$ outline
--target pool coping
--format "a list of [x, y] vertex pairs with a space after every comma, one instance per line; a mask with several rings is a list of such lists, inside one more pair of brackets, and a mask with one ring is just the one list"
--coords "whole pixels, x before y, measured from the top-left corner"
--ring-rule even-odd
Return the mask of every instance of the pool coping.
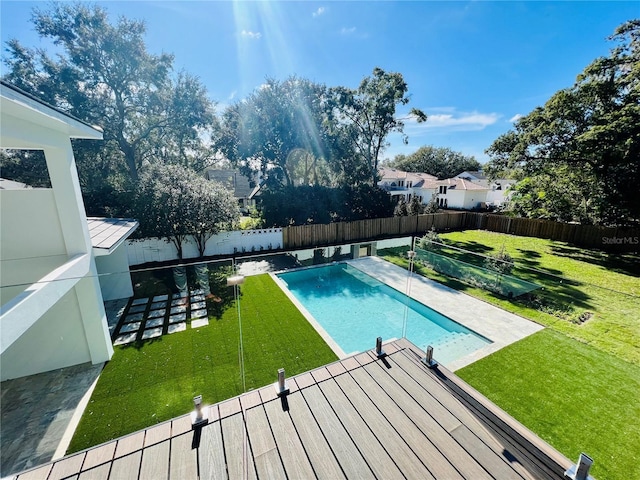
[[[450, 288], [416, 274], [408, 275], [405, 269], [378, 257], [363, 257], [358, 259], [341, 261], [357, 269], [396, 290], [423, 304], [491, 341], [488, 345], [458, 359], [444, 364], [450, 370], [455, 371], [495, 352], [544, 328], [543, 326], [459, 291]], [[333, 350], [341, 360], [352, 354], [346, 354], [323, 328], [289, 290], [277, 274], [291, 272], [291, 270], [268, 273], [281, 289]], [[328, 264], [322, 264], [295, 269], [301, 270], [326, 266]], [[439, 357], [434, 349], [434, 359]], [[387, 344], [391, 339], [384, 339]]]

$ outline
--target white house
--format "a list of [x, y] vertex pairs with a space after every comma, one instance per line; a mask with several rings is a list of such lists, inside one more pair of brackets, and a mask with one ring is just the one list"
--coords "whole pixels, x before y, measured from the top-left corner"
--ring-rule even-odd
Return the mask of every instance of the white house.
[[386, 167], [379, 167], [379, 172], [382, 179], [378, 182], [378, 186], [388, 192], [394, 200], [399, 201], [403, 199], [408, 202], [412, 196], [418, 197], [423, 204], [427, 204], [438, 190], [437, 177], [424, 173], [416, 173], [408, 172]]
[[70, 138], [102, 140], [102, 132], [46, 104], [5, 82], [0, 82], [0, 149], [43, 150], [52, 188], [36, 188], [0, 189], [0, 381], [87, 362], [98, 363], [109, 360], [113, 354], [87, 220], [83, 203]]
[[496, 179], [491, 181], [486, 177], [482, 171], [466, 171], [457, 175], [455, 178], [459, 178], [470, 181], [481, 186], [487, 187], [486, 205], [499, 206], [507, 200], [509, 196], [509, 190], [516, 182], [516, 180], [510, 179]]
[[489, 188], [484, 186], [479, 185], [471, 181], [459, 178], [453, 178], [439, 181], [438, 182], [438, 202], [440, 207], [447, 208], [469, 210], [483, 208], [486, 203], [486, 199]]

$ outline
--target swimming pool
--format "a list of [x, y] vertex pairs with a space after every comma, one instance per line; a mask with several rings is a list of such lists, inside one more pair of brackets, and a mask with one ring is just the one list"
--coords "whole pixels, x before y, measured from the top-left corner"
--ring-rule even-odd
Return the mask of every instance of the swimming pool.
[[432, 309], [412, 299], [348, 264], [341, 263], [277, 274], [289, 290], [346, 354], [369, 350], [375, 347], [375, 339], [379, 336], [385, 340], [402, 337], [405, 329], [407, 339], [423, 350], [429, 345], [434, 346], [434, 357], [440, 362], [446, 364], [486, 346], [490, 341]]

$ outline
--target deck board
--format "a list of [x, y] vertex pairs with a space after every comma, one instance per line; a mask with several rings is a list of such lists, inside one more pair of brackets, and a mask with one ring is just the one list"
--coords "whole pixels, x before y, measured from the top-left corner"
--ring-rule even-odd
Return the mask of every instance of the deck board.
[[165, 442], [157, 443], [143, 450], [140, 472], [140, 478], [146, 479], [163, 480], [168, 479], [169, 471], [169, 463], [170, 441], [166, 440]]
[[268, 421], [274, 436], [276, 444], [287, 474], [288, 478], [312, 478], [316, 476], [288, 412], [283, 411], [281, 401], [275, 400], [264, 404], [264, 406]]
[[420, 455], [422, 460], [437, 478], [444, 478], [442, 472], [436, 472], [434, 468], [442, 468], [443, 463], [438, 462], [441, 456], [459, 472], [464, 478], [483, 479], [492, 478], [479, 464], [469, 457], [467, 453], [450, 435], [441, 425], [432, 418], [427, 411], [431, 409], [431, 405], [423, 405], [414, 399], [394, 389], [395, 382], [390, 372], [374, 364], [370, 364], [362, 370], [353, 373], [354, 378], [360, 383], [368, 376], [374, 379], [379, 386], [387, 394], [378, 396], [376, 404], [388, 416], [393, 418], [393, 424], [405, 433], [405, 441], [409, 442]]
[[372, 470], [377, 477], [387, 479], [404, 478], [398, 467], [359, 414], [340, 389], [335, 381], [326, 381], [318, 385], [328, 400], [331, 406], [346, 430], [356, 444]]
[[378, 358], [371, 350], [288, 379], [291, 393], [279, 399], [272, 384], [209, 407], [209, 424], [193, 432], [189, 414], [20, 474], [18, 480], [53, 478], [97, 480], [140, 478], [191, 480], [207, 479], [308, 478], [332, 479], [463, 478], [476, 480], [529, 479], [562, 480], [571, 462], [445, 368], [428, 369], [420, 361], [421, 353], [405, 339], [385, 344], [386, 358]]
[[198, 451], [200, 471], [200, 479], [227, 479], [227, 473], [222, 436], [221, 423], [218, 421], [208, 425], [202, 429], [201, 434], [200, 446]]
[[109, 478], [111, 480], [135, 480], [140, 478], [139, 473], [142, 454], [142, 451], [138, 451], [126, 456], [118, 458], [113, 462]]
[[264, 408], [261, 406], [246, 410], [246, 420], [248, 433], [257, 473], [259, 478], [285, 478], [285, 472]]
[[228, 474], [230, 480], [239, 479], [255, 479], [256, 476], [252, 453], [246, 434], [245, 426], [243, 418], [241, 414], [236, 414], [222, 419], [221, 423]]
[[193, 434], [189, 433], [185, 433], [171, 438], [170, 455], [170, 478], [184, 480], [198, 480], [198, 470], [196, 450], [192, 448], [192, 444]]
[[87, 470], [92, 468], [95, 466], [111, 461], [115, 451], [116, 443], [115, 441], [103, 445], [96, 448], [88, 451], [83, 464], [82, 469]]
[[329, 404], [322, 394], [318, 385], [314, 385], [302, 390], [303, 395], [312, 412], [315, 419], [330, 445], [346, 477], [350, 479], [358, 478], [365, 479], [375, 478], [373, 473], [350, 437], [347, 433]]
[[313, 467], [316, 478], [323, 480], [339, 480], [345, 478], [339, 463], [326, 440], [319, 425], [314, 418], [303, 398], [301, 394], [289, 396], [288, 401], [290, 409], [289, 412], [291, 420], [303, 445], [306, 447], [306, 452]]
[[56, 463], [49, 475], [48, 479], [57, 480], [65, 478], [73, 475], [79, 473], [86, 454], [85, 452], [80, 454], [68, 457]]
[[[442, 454], [435, 463], [442, 467], [437, 473], [431, 472], [419, 459], [407, 442], [406, 436], [413, 432], [404, 431], [401, 436], [392, 426], [399, 418], [386, 412], [385, 416], [375, 407], [381, 396], [387, 396], [384, 392], [380, 391], [377, 384], [369, 377], [359, 384], [349, 375], [341, 375], [335, 379], [342, 391], [351, 401], [364, 422], [372, 429], [375, 436], [380, 442], [389, 455], [399, 467], [403, 474], [411, 478], [448, 478], [453, 479], [458, 478], [457, 473], [446, 461]], [[366, 397], [366, 391], [371, 394], [372, 398]], [[425, 438], [421, 435], [421, 441]], [[421, 445], [420, 450], [425, 447]]]
[[108, 480], [109, 475], [111, 467], [111, 463], [103, 464], [94, 468], [84, 471], [79, 475], [78, 480]]

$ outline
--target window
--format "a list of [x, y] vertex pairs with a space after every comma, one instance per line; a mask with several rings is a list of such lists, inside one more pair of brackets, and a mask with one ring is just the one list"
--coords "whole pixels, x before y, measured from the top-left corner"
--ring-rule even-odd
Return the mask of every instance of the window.
[[404, 181], [402, 180], [400, 181], [399, 182], [399, 186], [402, 187], [404, 186]]
[[411, 188], [412, 186], [412, 181], [407, 181], [407, 188]]
[[447, 192], [447, 186], [443, 185], [439, 186], [439, 193], [442, 194], [446, 194]]

